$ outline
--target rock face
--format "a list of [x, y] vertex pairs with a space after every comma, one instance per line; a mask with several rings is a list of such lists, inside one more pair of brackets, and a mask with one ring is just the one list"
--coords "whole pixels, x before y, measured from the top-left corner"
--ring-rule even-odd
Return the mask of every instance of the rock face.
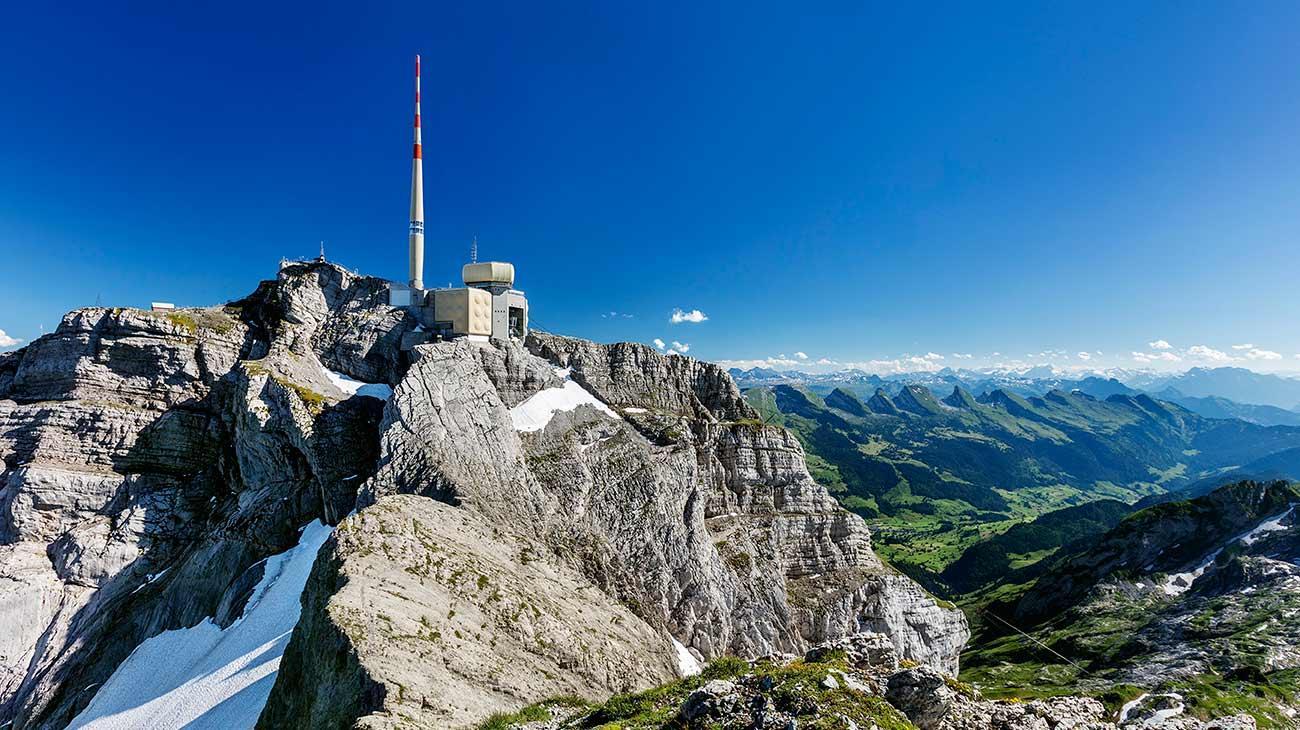
[[[659, 463], [661, 486], [650, 491], [666, 524], [681, 533], [681, 539], [663, 541], [665, 552], [657, 555], [631, 554], [628, 566], [640, 566], [637, 581], [646, 583], [646, 565], [663, 564], [674, 578], [632, 599], [640, 606], [659, 597], [667, 626], [707, 657], [729, 654], [755, 656], [777, 651], [802, 651], [810, 645], [867, 629], [889, 633], [902, 656], [956, 671], [958, 654], [968, 635], [961, 612], [939, 608], [916, 584], [883, 565], [870, 549], [870, 535], [861, 519], [844, 511], [808, 474], [801, 445], [787, 430], [761, 424], [728, 377], [718, 367], [676, 356], [663, 356], [645, 346], [627, 343], [605, 346], [548, 335], [533, 335], [527, 343], [530, 350], [572, 370], [572, 377], [619, 411], [652, 446], [649, 461]], [[598, 448], [582, 453], [592, 476], [586, 495], [607, 498], [600, 459], [627, 464], [632, 450], [644, 455], [646, 447], [626, 429], [627, 438], [602, 440]], [[617, 540], [619, 516], [591, 512], [592, 504], [578, 505], [596, 539], [602, 539], [615, 555], [627, 553]], [[539, 447], [555, 460], [542, 474], [563, 474], [564, 449], [549, 429], [541, 434]], [[636, 491], [616, 496], [612, 509], [638, 501]], [[635, 478], [648, 481], [650, 469], [640, 469], [637, 477], [619, 478], [625, 490]], [[652, 396], [674, 388], [692, 398]], [[679, 545], [696, 546], [694, 555], [672, 554]], [[663, 534], [649, 523], [648, 534]], [[594, 536], [579, 536], [585, 545]], [[631, 544], [642, 551], [640, 538]]]
[[[886, 632], [899, 655], [953, 670], [967, 634], [961, 613], [940, 608], [916, 585], [885, 567], [871, 551], [869, 534], [860, 519], [844, 511], [808, 476], [799, 444], [787, 431], [758, 424], [728, 377], [715, 367], [630, 344], [605, 346], [548, 335], [536, 335], [523, 348], [515, 343], [486, 346], [465, 342], [419, 345], [384, 414], [378, 471], [360, 490], [361, 517], [405, 494], [452, 505], [493, 530], [492, 540], [524, 541], [552, 561], [568, 582], [589, 584], [622, 613], [618, 625], [656, 637], [647, 646], [669, 647], [673, 638], [702, 658], [801, 651], [815, 643], [871, 628]], [[342, 643], [354, 662], [340, 677], [312, 679], [314, 686], [347, 688], [307, 697], [282, 674], [263, 722], [273, 727], [295, 716], [322, 723], [354, 711], [379, 724], [398, 718], [442, 726], [472, 725], [495, 706], [533, 702], [561, 690], [591, 697], [618, 688], [597, 674], [567, 686], [498, 678], [494, 690], [477, 700], [469, 687], [456, 690], [466, 700], [453, 704], [432, 685], [379, 677], [391, 649], [350, 636], [338, 607], [357, 605], [348, 584], [312, 580], [306, 618], [291, 643], [291, 653]], [[529, 399], [576, 386], [595, 396], [608, 410], [583, 405], [555, 412], [539, 430], [516, 429], [513, 410], [532, 408]], [[591, 650], [622, 658], [622, 638], [585, 639]], [[473, 661], [474, 649], [454, 642], [440, 647], [445, 662]], [[624, 689], [644, 687], [657, 676], [620, 670]], [[341, 537], [331, 557], [346, 573], [353, 562]], [[409, 698], [415, 686], [426, 688], [419, 702], [392, 701], [395, 685]], [[445, 621], [434, 615], [432, 629], [447, 637]], [[307, 661], [304, 666], [337, 666], [325, 661]], [[521, 568], [498, 565], [501, 576]]]
[[[381, 403], [369, 398], [349, 398], [328, 384], [318, 357], [333, 358], [332, 367], [362, 378], [401, 357], [395, 347], [383, 355], [382, 321], [400, 321], [401, 311], [367, 310], [374, 326], [346, 325], [360, 337], [355, 348], [320, 333], [329, 316], [312, 319], [307, 312], [346, 314], [347, 291], [375, 290], [375, 283], [327, 264], [289, 266], [248, 299], [225, 307], [161, 313], [95, 308], [71, 312], [55, 332], [0, 360], [0, 626], [0, 721], [19, 727], [63, 727], [91, 699], [94, 690], [141, 640], [165, 630], [193, 625], [206, 616], [237, 617], [262, 559], [294, 545], [298, 527], [318, 517], [336, 516], [352, 508], [357, 483], [374, 471]], [[324, 330], [344, 331], [336, 322]]]
[[[341, 527], [321, 551], [303, 598], [304, 609], [262, 719], [265, 726], [471, 725], [495, 711], [560, 693], [598, 697], [663, 682], [697, 659], [793, 652], [866, 630], [882, 632], [893, 655], [952, 672], [967, 634], [965, 620], [876, 559], [863, 521], [841, 509], [807, 473], [800, 444], [786, 431], [760, 424], [729, 377], [715, 366], [630, 344], [602, 345], [542, 333], [511, 344], [439, 343], [402, 351], [400, 342], [416, 325], [404, 311], [385, 305], [386, 284], [325, 262], [289, 264], [247, 298], [222, 307], [161, 313], [90, 308], [71, 313], [56, 332], [0, 359], [0, 626], [0, 699], [0, 722], [19, 728], [64, 727], [141, 640], [212, 617], [222, 627], [239, 619], [265, 558], [293, 547], [299, 527], [317, 518]], [[395, 386], [389, 402], [351, 394], [343, 377]], [[521, 408], [543, 426], [519, 427]]]
[[489, 528], [474, 512], [416, 496], [394, 494], [342, 521], [325, 560], [318, 562], [304, 596], [306, 615], [283, 663], [280, 682], [259, 723], [268, 728], [349, 727], [360, 716], [364, 727], [456, 727], [470, 725], [495, 711], [552, 695], [577, 695], [593, 700], [672, 679], [677, 671], [671, 641], [559, 561], [543, 545]]

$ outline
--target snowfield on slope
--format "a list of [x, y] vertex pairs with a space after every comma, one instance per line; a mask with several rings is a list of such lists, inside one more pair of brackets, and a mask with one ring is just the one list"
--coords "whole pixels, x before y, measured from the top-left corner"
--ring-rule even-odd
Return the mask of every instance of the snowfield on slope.
[[373, 397], [382, 400], [388, 400], [393, 394], [393, 388], [387, 384], [377, 383], [368, 383], [354, 379], [342, 373], [322, 368], [332, 384], [347, 394]]
[[1281, 523], [1294, 511], [1296, 504], [1291, 504], [1285, 512], [1265, 520], [1251, 530], [1236, 536], [1225, 542], [1223, 546], [1211, 552], [1191, 571], [1168, 575], [1160, 588], [1165, 594], [1172, 596], [1180, 595], [1190, 589], [1193, 583], [1211, 567], [1225, 548], [1235, 543], [1240, 542], [1248, 546], [1259, 540], [1267, 533], [1289, 529]]
[[510, 410], [511, 418], [516, 430], [526, 432], [540, 431], [546, 427], [555, 413], [574, 410], [583, 404], [593, 406], [613, 418], [620, 419], [621, 417], [579, 384], [570, 378], [571, 368], [555, 369], [555, 374], [563, 379], [563, 386], [541, 390]]
[[103, 685], [86, 708], [73, 721], [70, 727], [103, 730], [137, 728], [202, 730], [253, 728], [270, 694], [283, 653], [300, 615], [300, 597], [319, 549], [334, 530], [317, 520], [302, 529], [298, 545], [265, 561], [264, 573], [248, 601], [241, 617], [223, 631], [209, 618], [190, 628], [166, 631], [142, 642]]
[[676, 652], [677, 665], [679, 673], [682, 677], [688, 677], [700, 674], [703, 669], [700, 663], [686, 646], [679, 642], [676, 638], [672, 638], [672, 643]]
[[1117, 722], [1122, 725], [1128, 721], [1131, 713], [1149, 697], [1164, 698], [1172, 700], [1171, 707], [1153, 711], [1152, 715], [1144, 719], [1141, 723], [1141, 727], [1153, 727], [1158, 726], [1169, 720], [1182, 714], [1185, 710], [1184, 699], [1181, 694], [1172, 693], [1154, 694], [1144, 693], [1135, 699], [1123, 705], [1120, 711]]

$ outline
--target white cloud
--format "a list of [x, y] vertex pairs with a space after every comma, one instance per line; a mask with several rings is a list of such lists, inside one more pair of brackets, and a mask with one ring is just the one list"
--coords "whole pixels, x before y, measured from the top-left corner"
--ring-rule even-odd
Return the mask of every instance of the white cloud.
[[687, 353], [690, 349], [690, 345], [676, 341], [672, 341], [672, 349], [676, 350], [679, 353]]
[[803, 352], [796, 352], [794, 356], [800, 360], [805, 360], [809, 359], [807, 354]]
[[1179, 362], [1182, 358], [1174, 353], [1166, 351], [1151, 353], [1134, 351], [1132, 354], [1133, 359], [1138, 363], [1149, 364], [1162, 361], [1167, 362]]
[[909, 372], [933, 372], [941, 369], [934, 359], [923, 356], [906, 355], [900, 358], [888, 359], [874, 359], [863, 362], [846, 362], [841, 364], [846, 368], [881, 374], [895, 374]]
[[933, 372], [942, 368], [935, 361], [924, 356], [904, 356], [892, 359], [876, 359], [865, 361], [838, 361], [823, 357], [814, 362], [810, 359], [796, 359], [807, 353], [795, 353], [791, 357], [783, 353], [778, 355], [760, 359], [720, 360], [715, 363], [725, 368], [749, 369], [755, 367], [761, 367], [779, 370], [787, 370], [806, 367], [814, 365], [839, 369], [859, 370], [882, 374], [894, 374], [908, 372]]
[[615, 319], [620, 318], [627, 319], [634, 318], [634, 314], [615, 312], [617, 311], [611, 311], [606, 313], [602, 313], [600, 316], [607, 319]]
[[1187, 355], [1194, 359], [1213, 362], [1232, 362], [1235, 358], [1227, 353], [1204, 345], [1195, 345], [1187, 349]]
[[1235, 350], [1249, 350], [1255, 347], [1253, 344], [1247, 343], [1245, 344], [1235, 344], [1230, 347]]
[[1253, 360], [1277, 360], [1282, 359], [1282, 355], [1276, 352], [1267, 350], [1252, 348], [1246, 354], [1246, 358]]
[[685, 323], [699, 323], [708, 320], [708, 316], [697, 308], [686, 312], [679, 308], [675, 308], [670, 317], [670, 323], [674, 324]]
[[940, 361], [945, 359], [944, 356], [933, 352], [929, 352], [923, 356], [924, 359], [930, 361]]
[[952, 353], [952, 357], [956, 359], [962, 359], [967, 360], [972, 359], [973, 355], [970, 353]]
[[1154, 350], [1168, 350], [1172, 349], [1172, 345], [1167, 341], [1163, 339], [1159, 339], [1148, 343], [1149, 347]]
[[1077, 353], [1077, 357], [1082, 360], [1086, 361], [1091, 360], [1092, 354], [1086, 351], [1081, 351]]
[[662, 339], [656, 338], [652, 341], [656, 348], [661, 350], [665, 348], [666, 344]]
[[19, 338], [8, 336], [4, 330], [0, 330], [0, 347], [10, 347], [18, 344], [23, 341]]

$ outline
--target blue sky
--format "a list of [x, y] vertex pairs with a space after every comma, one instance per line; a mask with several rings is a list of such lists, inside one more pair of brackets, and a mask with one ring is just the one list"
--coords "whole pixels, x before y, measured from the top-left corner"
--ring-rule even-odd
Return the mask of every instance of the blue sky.
[[[29, 341], [77, 305], [213, 304], [243, 295], [273, 274], [280, 257], [313, 257], [322, 238], [331, 258], [366, 273], [404, 279], [412, 54], [423, 53], [428, 283], [452, 281], [477, 234], [482, 256], [513, 261], [541, 326], [591, 339], [678, 342], [710, 360], [858, 363], [877, 369], [1049, 361], [1065, 366], [1179, 367], [1236, 362], [1260, 369], [1299, 368], [1300, 6], [1293, 3], [981, 3], [943, 7], [884, 4], [517, 3], [415, 4], [358, 14], [355, 4], [14, 5], [0, 32], [0, 342]], [[670, 323], [676, 309], [708, 315], [706, 321]]]

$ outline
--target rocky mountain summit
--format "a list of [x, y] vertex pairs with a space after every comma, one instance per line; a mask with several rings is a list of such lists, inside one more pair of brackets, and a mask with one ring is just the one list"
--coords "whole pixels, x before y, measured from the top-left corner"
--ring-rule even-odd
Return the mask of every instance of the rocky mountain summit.
[[[760, 423], [727, 374], [715, 366], [633, 344], [602, 345], [540, 332], [509, 344], [439, 343], [402, 351], [400, 341], [417, 324], [403, 310], [386, 305], [386, 283], [322, 261], [288, 265], [248, 297], [222, 307], [164, 312], [93, 308], [67, 314], [57, 331], [0, 358], [0, 626], [0, 722], [23, 728], [192, 722], [225, 727], [466, 727], [497, 713], [566, 693], [593, 701], [673, 680], [718, 657], [797, 653], [865, 631], [879, 633], [901, 660], [952, 674], [968, 634], [964, 619], [876, 558], [868, 529], [809, 476], [799, 442], [786, 430]], [[215, 647], [184, 661], [166, 661], [197, 641]]]

